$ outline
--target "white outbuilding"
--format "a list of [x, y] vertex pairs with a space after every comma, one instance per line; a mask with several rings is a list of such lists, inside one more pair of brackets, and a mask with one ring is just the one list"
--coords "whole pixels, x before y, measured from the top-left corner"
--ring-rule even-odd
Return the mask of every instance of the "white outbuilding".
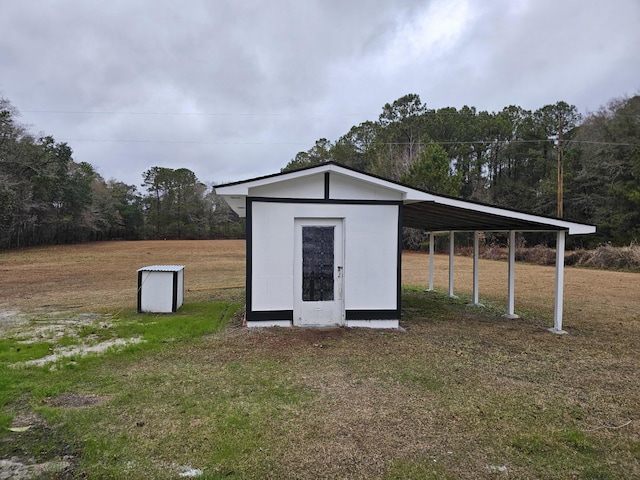
[[[431, 233], [450, 233], [452, 254], [454, 232], [504, 231], [510, 233], [509, 292], [508, 316], [513, 317], [513, 268], [514, 256], [513, 239], [516, 231], [557, 231], [556, 302], [554, 332], [562, 333], [562, 295], [565, 234], [586, 234], [595, 232], [594, 226], [529, 214], [434, 194], [345, 167], [332, 161], [316, 166], [218, 186], [215, 192], [225, 199], [234, 211], [246, 219], [246, 318], [248, 326], [332, 326], [398, 328], [401, 314], [401, 263], [403, 226], [419, 228]], [[477, 303], [477, 247], [474, 256], [474, 298]], [[449, 277], [453, 280], [453, 261], [451, 256]], [[433, 266], [433, 249], [429, 261]], [[454, 285], [450, 279], [450, 295]]]
[[183, 305], [184, 297], [184, 265], [152, 265], [138, 269], [138, 298], [137, 302], [138, 306], [138, 312], [143, 312], [168, 313], [175, 312]]

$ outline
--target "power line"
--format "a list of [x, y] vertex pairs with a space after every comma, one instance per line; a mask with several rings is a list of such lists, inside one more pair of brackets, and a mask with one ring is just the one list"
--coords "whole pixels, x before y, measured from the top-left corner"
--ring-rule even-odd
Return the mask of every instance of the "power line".
[[256, 141], [238, 142], [207, 141], [157, 140], [123, 139], [125, 140], [111, 139], [63, 139], [60, 141], [67, 143], [76, 142], [99, 143], [130, 143], [153, 144], [181, 144], [226, 145], [259, 145], [263, 146], [268, 145], [308, 145], [308, 142], [260, 142]]
[[[342, 117], [354, 116], [363, 117], [371, 117], [380, 116], [382, 113], [360, 112], [330, 112], [326, 113], [318, 112], [174, 112], [168, 111], [164, 112], [152, 111], [147, 112], [139, 111], [82, 110], [55, 110], [34, 109], [30, 110], [19, 110], [23, 113], [31, 113], [61, 115], [107, 115], [140, 116], [181, 116], [242, 117], [289, 117], [293, 116], [312, 117], [329, 117], [333, 116]], [[490, 112], [486, 110], [464, 111], [458, 110], [448, 111], [449, 107], [444, 107], [440, 109], [432, 109], [413, 115], [409, 115], [404, 118], [418, 118], [424, 116], [479, 116], [480, 114], [501, 115], [511, 113], [507, 111]], [[638, 114], [611, 113], [611, 117], [638, 117]], [[600, 115], [596, 113], [586, 113], [584, 117], [596, 117]], [[524, 113], [534, 114], [537, 111], [523, 110]]]
[[344, 112], [332, 113], [307, 113], [303, 112], [291, 113], [265, 112], [239, 112], [235, 113], [229, 112], [147, 112], [125, 111], [92, 111], [40, 110], [20, 110], [25, 113], [72, 115], [102, 115], [147, 116], [200, 116], [223, 117], [231, 117], [235, 116], [242, 117], [276, 117], [299, 116], [369, 116], [373, 114]]
[[[277, 142], [251, 141], [240, 141], [236, 142], [222, 141], [176, 140], [158, 140], [136, 139], [90, 139], [70, 138], [60, 140], [67, 143], [74, 142], [101, 143], [130, 143], [153, 144], [192, 144], [215, 145], [252, 145], [267, 146], [271, 145], [275, 146], [282, 145], [310, 145], [306, 142], [285, 141]], [[489, 145], [534, 144], [554, 142], [554, 139], [536, 139], [532, 140], [486, 140], [464, 141], [440, 141], [418, 142], [375, 142], [379, 146], [402, 146], [407, 145], [428, 146], [429, 144], [448, 145]], [[565, 145], [573, 143], [580, 144], [586, 144], [610, 146], [621, 146], [640, 147], [640, 144], [623, 142], [611, 142], [580, 140], [564, 140]]]

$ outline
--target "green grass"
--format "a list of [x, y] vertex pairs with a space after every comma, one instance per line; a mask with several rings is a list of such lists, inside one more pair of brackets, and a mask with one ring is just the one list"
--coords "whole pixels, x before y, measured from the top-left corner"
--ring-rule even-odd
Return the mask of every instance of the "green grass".
[[455, 477], [446, 473], [445, 469], [438, 463], [436, 459], [431, 459], [427, 460], [421, 460], [415, 461], [407, 460], [403, 460], [395, 462], [391, 465], [388, 471], [382, 478], [384, 480], [455, 480]]
[[613, 471], [604, 459], [606, 454], [597, 447], [598, 441], [586, 433], [572, 427], [556, 432], [539, 427], [526, 434], [516, 435], [511, 442], [513, 461], [535, 472], [537, 476], [548, 478], [563, 478], [564, 473], [560, 474], [557, 472], [576, 472], [580, 478], [614, 478]]
[[[441, 293], [408, 289], [403, 292], [403, 331], [284, 329], [250, 330], [224, 327], [240, 306], [224, 302], [185, 305], [177, 314], [138, 314], [130, 310], [105, 323], [87, 326], [77, 337], [97, 341], [138, 336], [145, 341], [113, 352], [57, 362], [56, 369], [0, 367], [1, 424], [8, 427], [12, 416], [30, 412], [44, 420], [25, 433], [3, 432], [12, 442], [0, 442], [0, 459], [18, 450], [37, 459], [60, 458], [67, 451], [75, 458], [72, 475], [77, 478], [177, 478], [189, 468], [199, 468], [207, 479], [346, 478], [415, 479], [499, 478], [600, 479], [635, 478], [640, 470], [640, 444], [634, 435], [634, 423], [620, 428], [637, 413], [638, 397], [633, 381], [609, 374], [617, 368], [624, 375], [627, 358], [605, 354], [613, 341], [619, 349], [621, 339], [580, 335], [560, 337], [548, 334], [545, 323], [533, 317], [505, 321], [497, 308], [466, 308], [466, 299], [450, 299]], [[103, 400], [87, 407], [55, 406], [47, 400], [70, 393], [99, 396]]]
[[114, 331], [120, 338], [139, 335], [150, 345], [157, 345], [166, 342], [198, 337], [204, 334], [214, 332], [224, 325], [224, 323], [239, 306], [234, 304], [228, 305], [223, 302], [213, 304], [201, 303], [184, 305], [177, 313], [169, 314], [139, 314], [131, 312], [115, 325]]
[[[111, 320], [111, 328], [102, 328], [98, 325], [85, 326], [80, 329], [78, 338], [91, 338], [89, 345], [116, 338], [142, 337], [143, 342], [128, 346], [115, 352], [61, 359], [54, 364], [41, 367], [29, 366], [19, 366], [19, 362], [41, 358], [49, 354], [52, 347], [78, 345], [78, 340], [67, 336], [59, 337], [59, 343], [50, 342], [20, 344], [19, 337], [0, 340], [0, 438], [10, 436], [18, 442], [24, 440], [24, 452], [38, 459], [48, 459], [52, 450], [48, 445], [52, 436], [50, 429], [35, 424], [28, 432], [18, 433], [7, 431], [14, 417], [28, 411], [34, 411], [48, 419], [47, 423], [70, 422], [73, 426], [63, 427], [65, 439], [75, 439], [74, 428], [92, 432], [95, 424], [84, 422], [82, 415], [72, 418], [65, 417], [55, 418], [59, 409], [41, 406], [46, 399], [69, 392], [120, 392], [123, 385], [121, 373], [145, 357], [166, 351], [170, 345], [183, 345], [202, 341], [203, 336], [217, 331], [226, 326], [230, 318], [238, 309], [238, 304], [222, 302], [185, 305], [177, 314], [169, 315], [138, 314], [131, 311]], [[11, 443], [0, 442], [0, 458], [8, 458], [15, 449]], [[73, 444], [76, 440], [60, 440], [58, 443]], [[142, 395], [138, 401], [146, 401]]]
[[246, 478], [246, 474], [258, 477], [269, 470], [269, 463], [253, 462], [257, 452], [267, 452], [275, 443], [281, 446], [284, 433], [280, 427], [287, 412], [308, 401], [311, 396], [298, 386], [288, 385], [278, 365], [268, 362], [241, 364], [235, 361], [211, 366], [190, 363], [195, 350], [201, 356], [204, 345], [183, 345], [178, 348], [145, 356], [144, 361], [122, 378], [112, 377], [107, 364], [97, 372], [97, 380], [111, 400], [105, 404], [91, 409], [60, 410], [47, 413], [48, 418], [68, 425], [71, 437], [84, 438], [83, 465], [92, 478], [107, 478], [122, 475], [126, 465], [126, 478], [172, 478], [178, 470], [178, 466], [195, 465], [206, 469], [215, 478]]
[[18, 340], [14, 339], [0, 339], [0, 365], [3, 365], [26, 361], [43, 357], [49, 354], [52, 343], [50, 342], [22, 343]]

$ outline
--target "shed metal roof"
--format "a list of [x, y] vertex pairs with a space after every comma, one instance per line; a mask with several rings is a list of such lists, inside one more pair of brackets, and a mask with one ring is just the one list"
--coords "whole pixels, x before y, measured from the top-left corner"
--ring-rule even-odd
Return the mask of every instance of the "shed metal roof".
[[137, 270], [138, 272], [143, 271], [167, 272], [178, 272], [184, 269], [184, 265], [152, 265], [150, 266], [143, 267]]
[[215, 187], [216, 193], [226, 199], [232, 208], [242, 217], [245, 213], [245, 201], [252, 188], [262, 186], [324, 172], [331, 172], [399, 192], [403, 203], [403, 225], [433, 232], [448, 231], [566, 231], [570, 234], [587, 234], [596, 232], [595, 226], [503, 208], [481, 203], [435, 194], [377, 176], [346, 167], [334, 162], [328, 162], [323, 164], [288, 172], [284, 172], [223, 185]]

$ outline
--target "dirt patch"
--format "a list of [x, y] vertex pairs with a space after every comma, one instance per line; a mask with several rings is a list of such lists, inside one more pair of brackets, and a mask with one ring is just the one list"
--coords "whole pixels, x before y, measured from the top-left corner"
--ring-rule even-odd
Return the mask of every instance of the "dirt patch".
[[68, 348], [60, 348], [54, 353], [41, 358], [30, 360], [13, 365], [18, 366], [43, 366], [50, 363], [54, 363], [64, 358], [71, 358], [79, 356], [85, 356], [92, 353], [102, 353], [111, 348], [121, 347], [142, 342], [143, 340], [136, 337], [125, 339], [118, 338], [93, 345], [85, 345]]
[[73, 392], [67, 392], [57, 396], [48, 398], [43, 402], [47, 405], [55, 407], [72, 408], [85, 407], [99, 405], [105, 402], [110, 397], [90, 394], [84, 394]]
[[328, 348], [332, 347], [332, 342], [343, 337], [348, 330], [347, 328], [284, 328], [276, 328], [265, 329], [260, 328], [249, 330], [246, 335], [247, 339], [250, 343], [259, 344], [271, 350], [278, 351], [299, 347]]
[[108, 316], [92, 313], [86, 313], [51, 311], [44, 311], [28, 313], [18, 310], [0, 310], [0, 334], [6, 338], [14, 338], [25, 344], [59, 339], [64, 336], [76, 336], [79, 329], [85, 326], [93, 325], [103, 328], [109, 328]]
[[[42, 342], [50, 342], [55, 345], [51, 347], [51, 354], [43, 357], [15, 364], [13, 366], [43, 366], [67, 358], [79, 357], [94, 353], [102, 353], [111, 348], [118, 348], [141, 342], [141, 338], [119, 338], [96, 343], [96, 339], [91, 335], [80, 338], [77, 333], [83, 328], [90, 326], [97, 330], [110, 329], [112, 325], [110, 316], [91, 313], [65, 312], [58, 311], [26, 314], [18, 310], [0, 311], [0, 337], [16, 339], [18, 344], [30, 344]], [[78, 345], [63, 347], [55, 344], [64, 337], [73, 338]]]
[[18, 310], [8, 310], [4, 311], [0, 311], [0, 331], [13, 325], [22, 323], [27, 320], [25, 320], [25, 315]]
[[32, 463], [26, 462], [17, 457], [13, 457], [9, 459], [0, 459], [0, 480], [23, 480], [40, 478], [45, 475], [54, 475], [58, 478], [65, 478], [61, 475], [72, 466], [71, 462], [67, 459], [48, 461], [40, 463]]
[[12, 426], [21, 429], [16, 432], [12, 432], [7, 436], [0, 437], [0, 479], [25, 480], [44, 478], [69, 479], [74, 478], [74, 473], [76, 469], [76, 461], [80, 457], [82, 448], [74, 441], [66, 438], [59, 428], [49, 425], [43, 417], [37, 414], [19, 407], [19, 411], [14, 417]]

